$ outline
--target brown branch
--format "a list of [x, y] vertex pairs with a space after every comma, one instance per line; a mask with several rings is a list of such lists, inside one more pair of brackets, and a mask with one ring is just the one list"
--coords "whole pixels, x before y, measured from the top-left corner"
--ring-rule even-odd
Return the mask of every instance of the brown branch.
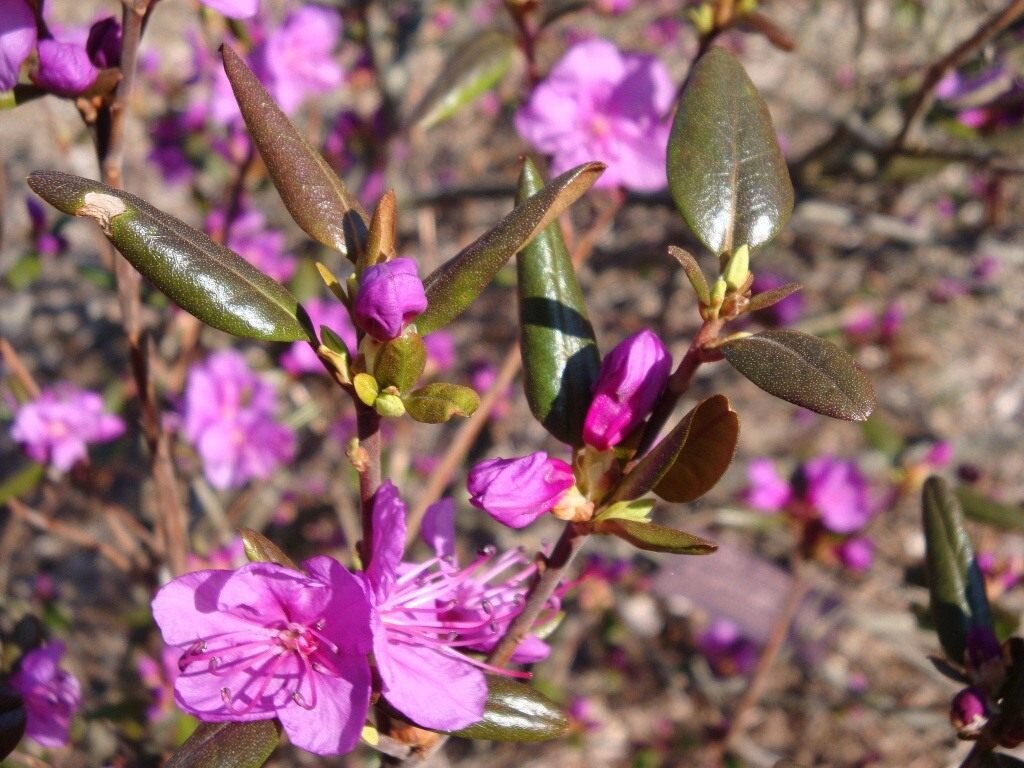
[[891, 151], [895, 152], [904, 146], [919, 121], [927, 111], [934, 99], [934, 89], [948, 71], [957, 66], [998, 34], [1007, 28], [1020, 16], [1024, 13], [1024, 0], [1012, 0], [1003, 10], [996, 13], [984, 21], [972, 35], [934, 62], [927, 70], [921, 84], [909, 104], [900, 130], [892, 142]]
[[84, 548], [96, 552], [106, 558], [121, 571], [128, 572], [132, 570], [131, 563], [120, 551], [101, 541], [77, 527], [53, 519], [29, 507], [16, 498], [10, 498], [6, 503], [14, 516], [33, 527], [60, 537]]
[[41, 392], [38, 385], [14, 348], [6, 339], [0, 337], [0, 357], [10, 370], [11, 373], [21, 386], [27, 395], [34, 400], [40, 396]]

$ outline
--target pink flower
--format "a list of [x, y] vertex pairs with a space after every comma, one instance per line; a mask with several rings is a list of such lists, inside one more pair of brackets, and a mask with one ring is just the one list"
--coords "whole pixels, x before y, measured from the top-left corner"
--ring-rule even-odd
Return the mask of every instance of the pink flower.
[[[289, 280], [295, 272], [296, 262], [295, 257], [284, 251], [284, 232], [268, 227], [263, 213], [256, 209], [249, 208], [242, 211], [230, 223], [226, 245], [247, 260], [258, 269], [277, 281], [282, 282]], [[226, 224], [225, 212], [216, 208], [207, 217], [205, 224], [207, 231], [213, 233], [222, 232]]]
[[426, 348], [429, 363], [435, 372], [441, 373], [450, 370], [456, 361], [455, 341], [451, 334], [444, 330], [438, 330], [422, 338]]
[[[352, 354], [356, 349], [356, 333], [347, 309], [335, 299], [315, 298], [303, 303], [318, 336], [321, 325], [325, 325], [338, 335]], [[282, 356], [280, 360], [282, 367], [292, 375], [311, 374], [324, 374], [325, 370], [322, 363], [308, 343], [304, 342], [293, 342]]]
[[1, 0], [0, 5], [0, 67], [0, 92], [12, 89], [18, 81], [19, 73], [21, 66], [31, 53], [35, 46], [37, 33], [35, 16], [29, 5], [23, 0]]
[[661, 340], [648, 329], [629, 336], [613, 349], [603, 361], [583, 428], [583, 441], [600, 450], [607, 450], [619, 443], [645, 420], [667, 384], [671, 369], [671, 357]]
[[258, 65], [265, 74], [269, 90], [282, 110], [288, 113], [294, 112], [306, 98], [312, 95], [330, 92], [341, 85], [343, 78], [342, 70], [333, 58], [332, 52], [341, 35], [341, 20], [336, 10], [311, 6], [303, 6], [291, 12], [280, 26], [272, 31], [257, 53]]
[[794, 497], [789, 482], [779, 475], [774, 464], [770, 459], [763, 458], [752, 460], [749, 464], [747, 470], [748, 486], [742, 495], [743, 501], [755, 509], [766, 512], [777, 512], [784, 508]]
[[253, 478], [266, 479], [281, 465], [291, 459], [295, 451], [295, 434], [291, 429], [277, 422], [274, 417], [277, 407], [275, 391], [270, 383], [250, 370], [241, 354], [233, 350], [224, 350], [209, 357], [205, 363], [194, 366], [189, 373], [184, 396], [184, 434], [202, 457], [205, 475], [211, 484], [220, 489], [236, 488]]
[[245, 19], [250, 18], [256, 15], [259, 9], [259, 0], [202, 0], [203, 4], [226, 17], [236, 19]]
[[[759, 313], [758, 317], [768, 320], [772, 324], [778, 326], [788, 326], [800, 319], [804, 310], [804, 298], [801, 292], [795, 292], [768, 308]], [[759, 272], [755, 274], [752, 286], [752, 290], [754, 295], [781, 287], [791, 281], [778, 274], [770, 272]]]
[[863, 572], [868, 570], [873, 562], [874, 546], [870, 538], [862, 536], [855, 536], [846, 539], [836, 546], [836, 553], [841, 563], [847, 568], [856, 572]]
[[400, 335], [404, 326], [427, 308], [427, 301], [422, 283], [418, 277], [416, 262], [408, 258], [398, 258], [368, 267], [359, 278], [359, 287], [353, 305], [353, 318], [357, 326], [376, 339], [382, 341], [393, 339]]
[[147, 655], [140, 655], [136, 661], [136, 671], [142, 684], [150, 695], [150, 704], [146, 711], [147, 720], [152, 723], [159, 721], [174, 710], [174, 684], [180, 673], [178, 664], [184, 650], [175, 647], [165, 646], [158, 661]]
[[[447, 554], [416, 565], [401, 563], [406, 533], [406, 508], [390, 480], [379, 488], [373, 502], [373, 533], [370, 566], [362, 577], [371, 606], [373, 650], [385, 700], [421, 727], [447, 731], [460, 729], [481, 720], [487, 695], [487, 685], [483, 670], [501, 674], [518, 674], [493, 668], [458, 651], [462, 648], [484, 651], [494, 646], [507, 624], [521, 611], [527, 583], [536, 569], [517, 552], [495, 559], [493, 549], [486, 551], [467, 567], [459, 569]], [[443, 507], [430, 524], [437, 531], [447, 526]], [[443, 548], [450, 534], [439, 532]], [[516, 569], [511, 576], [503, 576], [510, 567]]]
[[825, 528], [835, 533], [851, 533], [865, 526], [870, 519], [873, 511], [869, 502], [867, 483], [855, 462], [826, 457], [820, 457], [804, 463], [801, 470], [806, 486], [804, 498], [817, 512]]
[[78, 43], [48, 39], [40, 41], [38, 47], [39, 67], [33, 78], [37, 85], [44, 89], [63, 96], [75, 96], [87, 90], [95, 81], [98, 75], [98, 71], [91, 61], [85, 47]]
[[588, 161], [599, 160], [608, 163], [608, 168], [596, 184], [600, 187], [624, 187], [640, 191], [655, 191], [666, 187], [666, 149], [670, 126], [666, 117], [674, 95], [674, 87], [665, 67], [654, 56], [636, 53], [622, 53], [608, 40], [593, 39], [580, 42], [569, 49], [516, 115], [515, 124], [521, 136], [540, 151], [552, 155], [552, 176]]
[[572, 469], [565, 461], [548, 457], [546, 453], [539, 451], [526, 456], [510, 459], [497, 458], [480, 462], [468, 473], [467, 484], [471, 504], [485, 511], [501, 523], [514, 528], [522, 528], [553, 508], [564, 493], [575, 485]]
[[16, 674], [9, 682], [22, 696], [27, 717], [25, 735], [45, 747], [56, 748], [68, 743], [70, 722], [80, 707], [81, 695], [79, 682], [72, 674], [60, 668], [60, 661], [65, 651], [64, 643], [56, 642], [24, 654]]
[[294, 745], [320, 755], [344, 754], [355, 746], [364, 723], [370, 698], [370, 673], [367, 656], [370, 649], [369, 608], [358, 580], [331, 557], [315, 557], [303, 563], [305, 574], [270, 563], [250, 563], [234, 571], [210, 570], [185, 574], [160, 589], [152, 603], [153, 615], [167, 644], [183, 650], [175, 686], [176, 700], [182, 709], [206, 722], [251, 721], [278, 718]]
[[125, 430], [124, 422], [120, 418], [105, 411], [103, 401], [99, 394], [79, 389], [71, 384], [63, 383], [42, 391], [38, 398], [18, 407], [11, 430], [11, 438], [22, 445], [29, 456], [36, 461], [49, 463], [59, 472], [66, 472], [77, 462], [87, 457], [87, 444], [110, 441], [120, 436]]
[[739, 629], [731, 620], [720, 618], [713, 621], [706, 631], [699, 638], [698, 649], [704, 655], [715, 674], [722, 677], [747, 674], [752, 670], [757, 660], [757, 647], [752, 641], [741, 634]]
[[987, 697], [983, 691], [973, 687], [967, 687], [958, 692], [951, 703], [950, 718], [951, 723], [958, 732], [966, 734], [972, 734], [976, 738], [986, 723], [990, 714], [989, 708], [986, 701]]

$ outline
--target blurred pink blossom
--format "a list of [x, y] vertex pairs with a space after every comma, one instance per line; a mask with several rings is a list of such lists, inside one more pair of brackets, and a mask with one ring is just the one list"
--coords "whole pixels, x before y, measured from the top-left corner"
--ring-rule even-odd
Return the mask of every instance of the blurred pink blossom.
[[223, 232], [225, 225], [229, 227], [226, 245], [258, 269], [279, 282], [287, 281], [295, 273], [296, 263], [295, 257], [286, 252], [284, 246], [284, 232], [268, 227], [263, 213], [256, 208], [245, 208], [230, 222], [226, 222], [226, 213], [221, 209], [213, 209], [206, 218], [205, 229], [212, 234]]
[[333, 51], [341, 36], [341, 20], [337, 10], [308, 4], [289, 13], [280, 26], [272, 30], [256, 54], [258, 65], [276, 102], [286, 113], [292, 113], [310, 96], [329, 92], [339, 87], [343, 80], [343, 72], [333, 56]]
[[30, 6], [23, 0], [0, 0], [0, 91], [10, 90], [17, 83], [21, 65], [29, 56], [35, 46], [37, 33], [35, 16]]
[[[356, 333], [347, 309], [336, 299], [313, 298], [303, 303], [303, 307], [308, 313], [314, 329], [319, 336], [321, 325], [325, 325], [338, 335], [352, 354], [356, 349]], [[297, 341], [290, 345], [280, 359], [282, 367], [292, 375], [311, 374], [325, 374], [326, 370], [314, 351], [307, 342]]]
[[81, 694], [79, 682], [75, 676], [59, 667], [65, 648], [64, 643], [55, 642], [26, 653], [10, 683], [22, 696], [27, 716], [25, 735], [45, 747], [56, 748], [68, 744], [70, 722], [77, 712], [81, 704]]

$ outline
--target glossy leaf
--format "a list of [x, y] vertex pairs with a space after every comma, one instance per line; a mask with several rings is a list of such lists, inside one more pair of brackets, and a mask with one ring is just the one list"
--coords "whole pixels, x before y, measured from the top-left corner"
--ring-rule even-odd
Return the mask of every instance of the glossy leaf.
[[239, 532], [247, 559], [251, 562], [266, 562], [273, 563], [296, 570], [301, 570], [295, 562], [282, 550], [265, 536], [255, 530], [242, 527]]
[[[600, 366], [600, 360], [593, 329], [588, 317], [583, 295], [558, 222], [554, 220], [517, 254], [518, 289], [525, 392], [531, 411], [541, 424], [558, 440], [574, 446], [582, 446], [582, 428]], [[516, 201], [519, 205], [542, 188], [543, 181], [533, 162], [527, 158], [522, 169]]]
[[429, 308], [415, 320], [421, 334], [426, 335], [448, 324], [464, 311], [483, 291], [510, 258], [590, 188], [606, 167], [603, 163], [590, 161], [558, 176], [540, 191], [519, 205], [498, 224], [424, 279]]
[[483, 718], [480, 722], [453, 733], [453, 735], [469, 739], [521, 742], [539, 742], [562, 737], [568, 732], [569, 724], [566, 716], [559, 706], [535, 689], [504, 677], [487, 675], [488, 697]]
[[224, 68], [247, 128], [287, 209], [295, 221], [311, 238], [348, 256], [354, 263], [365, 244], [368, 218], [357, 197], [349, 191], [320, 154], [310, 145], [278, 106], [243, 59], [226, 43], [221, 50]]
[[926, 547], [926, 566], [931, 610], [940, 642], [949, 659], [956, 663], [963, 663], [967, 634], [973, 626], [992, 626], [992, 619], [985, 591], [984, 579], [976, 562], [972, 546], [965, 529], [959, 504], [947, 483], [940, 478], [932, 477], [927, 480], [922, 491], [923, 519]]
[[0, 762], [13, 751], [23, 736], [26, 727], [27, 713], [21, 696], [17, 690], [7, 685], [0, 684]]
[[49, 203], [65, 213], [94, 219], [114, 245], [137, 270], [183, 309], [213, 327], [241, 337], [279, 341], [303, 340], [308, 336], [299, 320], [297, 300], [286, 288], [262, 273], [240, 256], [213, 241], [203, 233], [130, 194], [94, 181], [56, 171], [36, 171], [29, 176], [28, 185]]
[[1018, 505], [1001, 503], [988, 498], [970, 487], [959, 487], [956, 491], [956, 496], [966, 517], [1007, 530], [1024, 532], [1024, 508]]
[[670, 134], [668, 149], [668, 178], [670, 190], [677, 207], [698, 239], [715, 254], [731, 253], [745, 243], [753, 248], [770, 240], [781, 230], [793, 209], [793, 189], [767, 106], [737, 59], [721, 47], [714, 47], [699, 59], [683, 92]]
[[421, 337], [413, 326], [408, 326], [400, 336], [383, 343], [377, 352], [372, 373], [382, 389], [393, 385], [401, 392], [407, 391], [414, 386], [425, 369], [427, 357], [426, 347]]
[[447, 422], [454, 417], [469, 417], [479, 408], [480, 400], [478, 393], [468, 387], [440, 382], [425, 385], [401, 398], [410, 417], [419, 422], [434, 424]]
[[497, 30], [488, 30], [473, 35], [455, 51], [413, 112], [409, 122], [423, 129], [428, 129], [450, 118], [464, 106], [470, 103], [496, 85], [509, 69], [515, 47], [514, 39]]
[[686, 555], [706, 555], [717, 551], [718, 545], [697, 536], [665, 526], [649, 522], [618, 518], [596, 520], [593, 525], [593, 533], [605, 535], [613, 535], [626, 541], [641, 550]]
[[275, 719], [246, 722], [200, 723], [188, 740], [174, 753], [163, 768], [259, 768], [264, 765], [279, 742], [281, 727]]
[[875, 406], [875, 394], [870, 380], [849, 354], [824, 339], [791, 330], [772, 330], [730, 340], [717, 347], [729, 363], [748, 379], [768, 393], [786, 401], [834, 418], [862, 422], [869, 417]]

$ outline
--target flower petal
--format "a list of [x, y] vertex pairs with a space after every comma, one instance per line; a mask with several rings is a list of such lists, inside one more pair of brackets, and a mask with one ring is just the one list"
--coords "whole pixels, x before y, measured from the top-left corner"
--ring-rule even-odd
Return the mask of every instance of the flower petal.
[[303, 698], [312, 707], [308, 709], [292, 701], [279, 710], [278, 716], [292, 743], [296, 746], [319, 755], [339, 755], [351, 751], [357, 743], [367, 715], [371, 690], [369, 665], [365, 657], [352, 656], [341, 660], [337, 665], [338, 677], [315, 673], [312, 683], [308, 678], [303, 680], [301, 691]]

